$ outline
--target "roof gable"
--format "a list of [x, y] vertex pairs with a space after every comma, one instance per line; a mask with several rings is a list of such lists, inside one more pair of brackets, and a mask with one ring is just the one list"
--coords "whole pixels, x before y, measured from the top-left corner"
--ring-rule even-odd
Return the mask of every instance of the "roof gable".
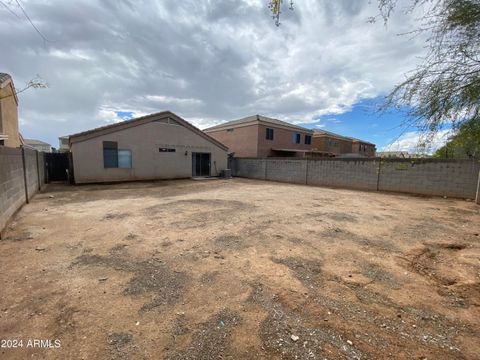
[[272, 125], [276, 126], [309, 133], [313, 133], [313, 131], [309, 129], [299, 126], [280, 120], [260, 115], [254, 115], [243, 118], [226, 122], [203, 130], [209, 132], [209, 131], [222, 130], [233, 127], [238, 127], [243, 126], [263, 124], [264, 125]]
[[223, 149], [228, 151], [228, 147], [213, 138], [177, 115], [169, 111], [156, 113], [133, 119], [128, 120], [113, 124], [100, 127], [74, 134], [69, 136], [69, 143], [71, 144], [84, 141], [89, 139], [108, 134], [127, 129], [133, 127], [138, 126], [152, 122], [162, 122], [179, 125], [184, 127], [204, 138], [210, 142]]

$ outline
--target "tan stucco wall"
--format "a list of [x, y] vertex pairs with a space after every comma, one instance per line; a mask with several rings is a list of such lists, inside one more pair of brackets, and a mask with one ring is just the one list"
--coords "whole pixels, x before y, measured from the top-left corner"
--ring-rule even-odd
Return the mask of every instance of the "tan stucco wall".
[[235, 152], [235, 157], [257, 157], [258, 131], [258, 125], [245, 126], [232, 128], [232, 131], [220, 130], [206, 131], [206, 133], [223, 144], [229, 147], [229, 153]]
[[1, 123], [0, 128], [0, 133], [8, 135], [8, 139], [5, 142], [5, 146], [12, 147], [19, 147], [21, 143], [19, 135], [18, 116], [18, 112], [17, 105], [13, 92], [12, 88], [10, 84], [1, 89], [0, 90], [0, 119]]
[[[74, 142], [71, 146], [74, 168], [74, 175], [76, 183], [102, 182], [135, 180], [187, 178], [192, 177], [192, 152], [200, 152], [211, 153], [211, 175], [215, 176], [227, 167], [227, 151], [221, 148], [204, 138], [180, 125], [157, 122], [151, 122], [146, 124], [133, 127], [79, 142]], [[132, 151], [132, 169], [114, 168], [104, 168], [103, 157], [103, 141], [118, 141], [118, 149], [127, 149]], [[175, 148], [177, 152], [159, 152], [160, 147]]]
[[[307, 150], [311, 149], [311, 145], [305, 144], [305, 135], [313, 136], [313, 134], [299, 130], [288, 130], [283, 128], [275, 127], [274, 125], [270, 126], [264, 125], [262, 124], [258, 126], [258, 140], [259, 138], [257, 156], [260, 157], [265, 157], [278, 156], [271, 149], [284, 149]], [[274, 130], [273, 140], [266, 140], [266, 129], [270, 128]], [[296, 145], [293, 141], [293, 135], [298, 133], [301, 134], [300, 143]]]

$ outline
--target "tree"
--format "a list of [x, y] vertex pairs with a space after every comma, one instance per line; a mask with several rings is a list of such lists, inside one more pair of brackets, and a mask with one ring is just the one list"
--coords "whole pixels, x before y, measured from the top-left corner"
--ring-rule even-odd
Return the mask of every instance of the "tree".
[[[427, 55], [416, 69], [406, 75], [406, 79], [395, 87], [387, 97], [383, 109], [394, 108], [401, 109], [408, 108], [409, 123], [417, 126], [426, 133], [433, 135], [441, 128], [446, 125], [452, 124], [454, 128], [459, 128], [466, 123], [465, 132], [480, 124], [480, 0], [412, 0], [406, 11], [412, 13], [416, 10], [423, 12], [420, 18], [420, 27], [411, 33], [428, 33], [427, 44]], [[379, 0], [380, 15], [386, 23], [392, 13], [397, 7], [397, 0]]]
[[1, 97], [0, 96], [0, 100], [10, 97], [15, 95], [15, 96], [31, 88], [35, 89], [44, 88], [48, 88], [48, 84], [41, 77], [37, 75], [37, 77], [33, 79], [29, 80], [23, 88], [19, 90], [15, 90], [15, 92], [5, 96]]
[[[276, 26], [280, 26], [280, 16], [282, 12], [281, 10], [283, 4], [283, 0], [270, 0], [268, 6], [272, 14], [272, 18], [276, 20], [275, 21]], [[289, 9], [293, 11], [293, 0], [290, 0], [290, 4]]]
[[480, 158], [480, 122], [471, 120], [460, 125], [458, 131], [454, 136], [450, 137], [448, 142], [434, 153], [434, 157], [441, 158]]

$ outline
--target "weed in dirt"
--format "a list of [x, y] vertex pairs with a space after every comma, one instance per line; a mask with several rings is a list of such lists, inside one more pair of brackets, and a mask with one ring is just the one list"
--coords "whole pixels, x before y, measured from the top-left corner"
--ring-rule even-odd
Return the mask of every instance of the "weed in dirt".
[[193, 359], [204, 360], [228, 358], [234, 358], [233, 354], [230, 354], [229, 346], [232, 329], [239, 324], [240, 318], [237, 314], [227, 310], [223, 310], [208, 319], [205, 323], [201, 324], [199, 329], [192, 334], [192, 339], [190, 343], [185, 349], [179, 350], [172, 354], [165, 357], [168, 360], [176, 360]]
[[125, 253], [126, 251], [127, 244], [117, 244], [108, 251], [112, 254], [114, 254]]
[[143, 261], [133, 261], [123, 256], [115, 255], [108, 256], [92, 255], [82, 255], [74, 260], [71, 266], [75, 266], [79, 265], [86, 266], [100, 266], [112, 268], [121, 271], [129, 272], [134, 274], [124, 291], [124, 295], [141, 295], [147, 293], [154, 293], [155, 295], [152, 301], [143, 305], [141, 311], [148, 311], [163, 305], [170, 305], [176, 302], [185, 290], [188, 278], [185, 273], [172, 271], [167, 265], [155, 258]]
[[133, 341], [133, 338], [132, 334], [124, 332], [116, 332], [108, 334], [107, 340], [112, 357], [116, 359], [127, 359], [129, 358], [127, 349]]

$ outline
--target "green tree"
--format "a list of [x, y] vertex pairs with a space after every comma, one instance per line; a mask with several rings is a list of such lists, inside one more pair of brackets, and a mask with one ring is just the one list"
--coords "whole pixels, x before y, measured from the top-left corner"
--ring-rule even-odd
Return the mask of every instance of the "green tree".
[[442, 147], [435, 152], [433, 156], [439, 158], [480, 158], [480, 122], [471, 120], [460, 125], [456, 134], [449, 138], [449, 141]]
[[[465, 123], [471, 124], [464, 129], [475, 128], [480, 122], [480, 0], [411, 0], [410, 6], [405, 11], [412, 13], [416, 11], [423, 13], [419, 19], [419, 27], [411, 33], [427, 33], [427, 55], [416, 69], [406, 75], [406, 80], [397, 85], [387, 97], [383, 109], [391, 108], [408, 109], [409, 119], [408, 124], [417, 126], [422, 130], [432, 135], [445, 125], [453, 124], [454, 128], [459, 128]], [[397, 8], [397, 0], [379, 0], [380, 17], [387, 23], [390, 16]]]

